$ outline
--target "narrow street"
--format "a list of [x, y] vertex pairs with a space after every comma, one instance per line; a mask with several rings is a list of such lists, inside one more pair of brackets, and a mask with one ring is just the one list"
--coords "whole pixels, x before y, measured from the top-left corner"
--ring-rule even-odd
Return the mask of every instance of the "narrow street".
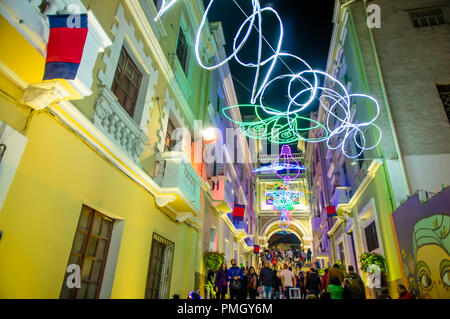
[[[209, 299], [229, 305], [255, 299], [262, 305], [276, 305], [276, 298], [290, 305], [312, 299], [328, 300], [405, 299], [450, 299], [450, 1], [441, 0], [325, 0], [317, 1], [241, 0], [0, 0], [0, 237], [0, 299], [150, 299]], [[186, 313], [187, 300], [178, 313]]]

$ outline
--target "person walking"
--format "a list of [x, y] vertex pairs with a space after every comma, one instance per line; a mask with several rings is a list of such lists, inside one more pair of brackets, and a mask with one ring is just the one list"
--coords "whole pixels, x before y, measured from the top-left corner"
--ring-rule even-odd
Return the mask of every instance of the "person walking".
[[325, 292], [327, 289], [327, 283], [328, 271], [329, 271], [327, 267], [325, 270], [324, 268], [324, 273], [321, 278], [321, 292]]
[[342, 270], [340, 269], [338, 264], [335, 264], [334, 266], [330, 268], [328, 273], [327, 280], [327, 285], [331, 284], [330, 283], [330, 280], [334, 277], [338, 277], [339, 281], [340, 282], [342, 283], [344, 279], [344, 274]]
[[258, 289], [260, 288], [260, 284], [259, 281], [258, 276], [253, 266], [252, 265], [249, 269], [247, 277], [248, 285], [249, 298], [252, 299], [256, 299]]
[[307, 293], [310, 294], [314, 294], [318, 299], [321, 286], [321, 280], [316, 270], [312, 268], [310, 268], [309, 273], [306, 278], [306, 282], [305, 284]]
[[273, 265], [276, 266], [278, 261], [277, 260], [276, 255], [275, 257], [273, 253], [272, 261], [271, 259]]
[[247, 299], [248, 295], [248, 283], [247, 270], [245, 267], [241, 267], [241, 269], [243, 273], [243, 277], [241, 280], [240, 300], [241, 299]]
[[312, 257], [312, 252], [310, 248], [309, 247], [306, 256], [307, 254], [307, 262], [310, 266], [312, 263], [311, 259]]
[[273, 286], [274, 279], [273, 277], [274, 275], [272, 270], [268, 261], [265, 261], [264, 266], [261, 271], [259, 275], [259, 278], [261, 286], [263, 291], [262, 295], [263, 299], [271, 299]]
[[292, 263], [294, 255], [291, 249], [289, 249], [286, 254], [288, 261], [288, 263]]
[[305, 276], [303, 271], [300, 271], [299, 277], [299, 281], [300, 295], [301, 299], [306, 299], [307, 293], [305, 285]]
[[326, 291], [330, 294], [330, 298], [333, 299], [343, 299], [343, 290], [342, 283], [337, 276], [333, 276], [335, 277], [332, 277]]
[[221, 266], [217, 272], [216, 271], [215, 279], [215, 283], [216, 299], [224, 299], [228, 289], [227, 284], [227, 267], [226, 262], [223, 262]]
[[288, 267], [288, 264], [284, 264], [284, 269], [281, 271], [280, 276], [282, 283], [283, 290], [285, 298], [286, 299], [290, 299], [289, 289], [294, 288], [296, 285], [296, 281], [295, 276], [292, 272]]
[[398, 284], [397, 291], [398, 291], [399, 297], [398, 299], [415, 299], [414, 296], [413, 296], [407, 291], [406, 287], [402, 284]]
[[272, 299], [280, 299], [280, 290], [282, 286], [282, 282], [280, 277], [277, 275], [277, 271], [275, 268], [273, 271], [273, 294]]
[[304, 250], [302, 250], [300, 254], [302, 263], [305, 263], [306, 262], [306, 258], [307, 256]]
[[235, 259], [232, 259], [231, 262], [232, 267], [227, 271], [227, 280], [229, 283], [230, 295], [230, 299], [236, 299], [240, 298], [241, 282], [243, 278], [243, 274], [242, 269], [238, 267]]
[[348, 268], [348, 272], [347, 274], [344, 278], [344, 299], [366, 299], [365, 286], [363, 281], [361, 277], [354, 271], [354, 267], [350, 265]]

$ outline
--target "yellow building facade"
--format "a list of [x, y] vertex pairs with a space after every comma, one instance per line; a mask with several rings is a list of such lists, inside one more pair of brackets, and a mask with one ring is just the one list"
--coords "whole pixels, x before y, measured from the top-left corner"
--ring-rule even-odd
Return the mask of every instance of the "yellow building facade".
[[[0, 142], [7, 146], [0, 164], [0, 232], [0, 298], [168, 298], [175, 294], [185, 298], [191, 290], [198, 289], [204, 270], [202, 265], [203, 241], [202, 223], [210, 192], [210, 186], [203, 176], [204, 166], [193, 161], [196, 144], [202, 146], [194, 136], [194, 120], [205, 120], [208, 101], [209, 73], [196, 63], [193, 48], [197, 25], [204, 9], [201, 1], [180, 2], [159, 22], [152, 21], [159, 8], [151, 1], [114, 0], [90, 1], [65, 0], [60, 2], [34, 1], [3, 1], [0, 5], [0, 39], [5, 45], [0, 52]], [[42, 81], [49, 30], [47, 15], [77, 12], [88, 12], [89, 31], [76, 80]], [[126, 98], [134, 99], [133, 113], [123, 107], [117, 89], [121, 85], [116, 79], [120, 73], [119, 67], [124, 60], [138, 78], [135, 97], [130, 86]], [[81, 288], [74, 291], [66, 286], [72, 271], [69, 265], [81, 266]], [[206, 28], [200, 55], [207, 61], [215, 55], [214, 46], [206, 39], [210, 30]], [[179, 149], [173, 150], [174, 128], [181, 130], [177, 142]]]

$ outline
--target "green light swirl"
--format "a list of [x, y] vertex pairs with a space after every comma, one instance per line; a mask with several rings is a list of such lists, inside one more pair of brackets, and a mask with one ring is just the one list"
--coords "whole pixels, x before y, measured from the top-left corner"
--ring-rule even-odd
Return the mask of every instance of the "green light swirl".
[[[246, 104], [222, 107], [222, 114], [233, 123], [239, 125], [240, 132], [246, 136], [253, 139], [266, 139], [272, 143], [285, 144], [290, 144], [302, 140], [306, 142], [319, 142], [328, 140], [329, 136], [329, 132], [325, 126], [318, 122], [310, 118], [301, 116], [295, 113], [287, 116], [274, 115], [270, 115], [265, 112], [265, 110], [276, 112], [278, 110], [268, 107], [263, 107], [259, 105]], [[227, 110], [231, 110], [237, 108], [253, 108], [256, 120], [250, 122], [233, 120], [227, 113]], [[302, 136], [312, 130], [316, 130], [321, 128], [325, 134], [325, 136], [314, 138], [308, 138]], [[313, 122], [309, 127], [299, 127], [299, 121]]]

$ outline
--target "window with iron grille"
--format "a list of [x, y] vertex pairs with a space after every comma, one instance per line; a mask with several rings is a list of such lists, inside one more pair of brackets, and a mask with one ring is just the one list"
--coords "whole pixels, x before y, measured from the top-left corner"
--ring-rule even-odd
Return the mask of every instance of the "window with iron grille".
[[66, 281], [70, 273], [66, 273], [60, 297], [63, 299], [95, 299], [99, 297], [105, 267], [109, 248], [114, 221], [87, 206], [83, 206], [76, 232], [69, 260], [68, 265], [75, 264], [79, 265], [81, 270], [81, 288], [68, 288]]
[[187, 73], [187, 66], [189, 49], [184, 32], [183, 32], [182, 28], [180, 28], [178, 37], [178, 41], [176, 50], [176, 54], [184, 72]]
[[449, 123], [450, 123], [450, 84], [444, 84], [442, 85], [437, 85], [437, 88], [444, 107]]
[[133, 118], [135, 107], [137, 102], [139, 90], [142, 78], [142, 74], [136, 66], [123, 46], [119, 59], [112, 86], [112, 91], [117, 97], [119, 102], [128, 114]]
[[443, 8], [430, 8], [424, 9], [414, 10], [410, 11], [410, 16], [414, 27], [417, 28], [432, 26], [446, 24], [447, 20]]
[[175, 127], [172, 121], [169, 119], [167, 127], [166, 139], [165, 146], [165, 151], [171, 151], [175, 145], [177, 141], [173, 140], [173, 135], [175, 128]]
[[368, 225], [365, 229], [365, 234], [367, 246], [368, 251], [371, 252], [379, 248], [379, 245], [377, 236], [376, 225], [374, 220], [372, 223]]
[[151, 250], [149, 265], [148, 276], [146, 286], [146, 290], [145, 299], [167, 299], [169, 296], [174, 250], [174, 243], [155, 233], [153, 235]]

